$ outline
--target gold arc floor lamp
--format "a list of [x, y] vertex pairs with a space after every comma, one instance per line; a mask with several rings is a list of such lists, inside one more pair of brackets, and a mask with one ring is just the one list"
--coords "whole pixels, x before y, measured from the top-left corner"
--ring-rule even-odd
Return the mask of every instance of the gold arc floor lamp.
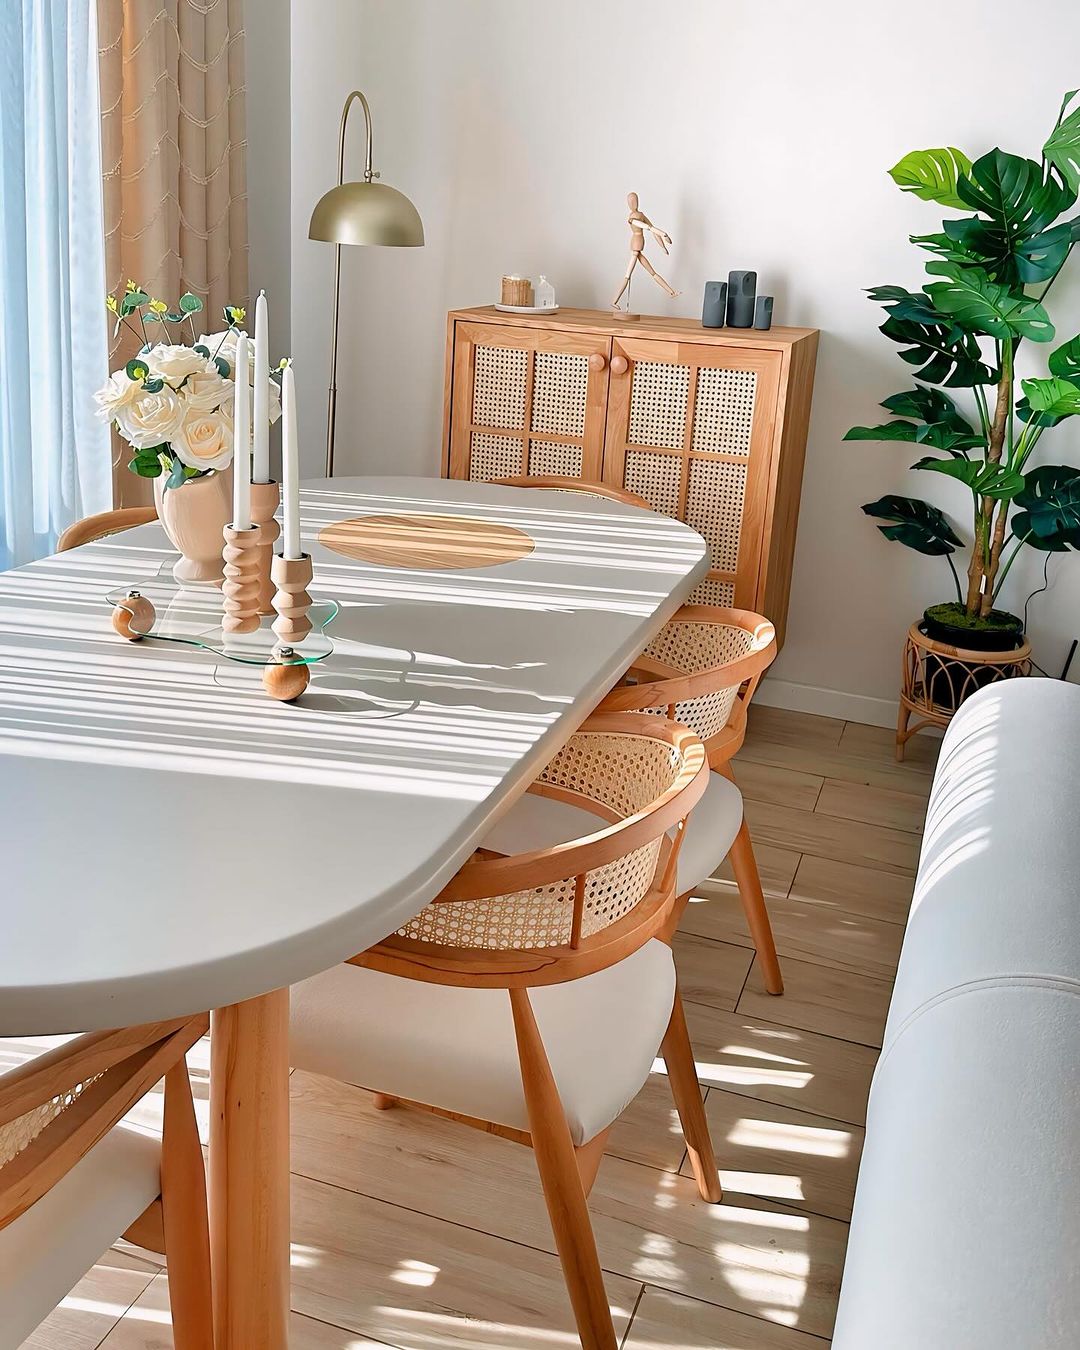
[[[372, 122], [369, 104], [362, 91], [354, 90], [346, 98], [341, 117], [338, 147], [338, 181], [336, 186], [322, 196], [314, 208], [309, 225], [309, 239], [336, 244], [330, 378], [328, 397], [326, 477], [333, 476], [335, 446], [341, 255], [341, 245], [422, 246], [425, 241], [422, 221], [414, 205], [404, 194], [387, 185], [372, 181], [381, 176], [372, 169]], [[351, 107], [357, 100], [363, 107], [366, 130], [366, 151], [363, 181], [344, 183], [344, 155], [346, 128]]]

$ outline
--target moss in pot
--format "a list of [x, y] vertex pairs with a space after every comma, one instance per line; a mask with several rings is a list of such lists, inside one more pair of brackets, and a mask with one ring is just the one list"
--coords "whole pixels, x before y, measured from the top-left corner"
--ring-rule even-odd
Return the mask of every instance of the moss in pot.
[[[919, 456], [910, 468], [954, 479], [971, 492], [970, 538], [966, 541], [938, 506], [917, 498], [890, 494], [863, 506], [885, 537], [926, 555], [944, 557], [951, 571], [957, 599], [926, 609], [922, 626], [929, 637], [948, 646], [982, 652], [1011, 652], [1023, 644], [1023, 622], [997, 605], [1017, 554], [1029, 547], [1048, 553], [1080, 549], [1080, 471], [1070, 465], [1033, 462], [1044, 433], [1080, 412], [1080, 334], [1062, 342], [1043, 303], [1080, 237], [1075, 211], [1080, 185], [1080, 102], [1075, 91], [1066, 96], [1038, 161], [993, 148], [974, 160], [954, 147], [912, 151], [889, 171], [900, 188], [949, 211], [938, 232], [910, 237], [926, 255], [927, 283], [916, 293], [896, 284], [874, 287], [869, 293], [887, 312], [880, 331], [895, 344], [914, 378], [914, 385], [881, 401], [891, 420], [848, 430], [845, 440], [900, 443]], [[1024, 341], [1046, 352], [1046, 375], [1020, 380], [1016, 375], [1016, 354]], [[968, 545], [966, 575], [959, 574], [952, 555]]]

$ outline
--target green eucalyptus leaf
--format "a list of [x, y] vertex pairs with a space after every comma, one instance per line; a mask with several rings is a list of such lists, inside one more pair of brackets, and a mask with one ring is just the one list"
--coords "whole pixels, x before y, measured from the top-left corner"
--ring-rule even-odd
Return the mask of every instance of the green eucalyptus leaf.
[[1066, 116], [1066, 109], [1079, 91], [1073, 90], [1065, 95], [1054, 131], [1043, 147], [1044, 158], [1055, 167], [1066, 184], [1075, 192], [1080, 190], [1080, 104]]
[[120, 304], [120, 311], [121, 315], [127, 316], [149, 302], [150, 297], [144, 290], [137, 289], [125, 293]]
[[164, 381], [158, 377], [154, 379], [145, 379], [143, 387], [147, 393], [156, 393], [161, 391], [164, 386]]
[[171, 323], [178, 324], [184, 321], [185, 316], [182, 312], [174, 311], [168, 311], [164, 317]]
[[181, 296], [179, 302], [179, 308], [185, 315], [190, 314], [194, 314], [202, 312], [204, 307], [202, 300], [197, 296], [189, 292]]
[[1015, 335], [1039, 342], [1052, 341], [1054, 328], [1043, 306], [1038, 302], [993, 281], [982, 268], [964, 267], [945, 261], [935, 261], [927, 265], [927, 271], [947, 279], [927, 285], [926, 290], [938, 310], [953, 317], [960, 326], [972, 333], [987, 334], [1001, 341]]
[[1061, 551], [1068, 547], [1080, 550], [1080, 471], [1069, 465], [1042, 465], [1026, 474], [1024, 488], [1015, 499], [1016, 510], [1010, 521], [1014, 535], [1037, 548], [1050, 551]]
[[149, 368], [146, 362], [137, 357], [128, 361], [125, 367], [125, 372], [130, 380], [137, 381], [145, 380], [149, 373]]
[[1009, 500], [1022, 490], [1024, 483], [1023, 475], [1001, 464], [963, 458], [943, 460], [926, 457], [911, 465], [913, 469], [943, 473], [964, 483], [977, 495], [1000, 500]]
[[156, 455], [141, 452], [128, 461], [128, 469], [140, 476], [154, 479], [162, 474], [162, 467]]
[[229, 378], [230, 374], [230, 369], [228, 361], [222, 357], [218, 356], [213, 358], [216, 367], [220, 375], [224, 378]]
[[180, 487], [185, 480], [185, 475], [184, 471], [186, 467], [178, 457], [174, 457], [168, 479], [166, 483], [166, 487], [172, 489]]
[[1048, 369], [1054, 375], [1080, 384], [1080, 336], [1076, 336], [1065, 343], [1048, 356]]
[[208, 347], [203, 344], [195, 344], [192, 349], [193, 351], [209, 360], [212, 354], [211, 353]]
[[911, 151], [887, 172], [902, 190], [913, 193], [923, 200], [933, 201], [945, 206], [963, 210], [966, 204], [957, 194], [957, 184], [961, 175], [967, 175], [973, 164], [964, 153], [954, 147]]
[[939, 556], [950, 554], [963, 543], [942, 511], [923, 500], [887, 494], [875, 502], [862, 505], [862, 511], [870, 517], [888, 522], [877, 526], [884, 536], [926, 555]]

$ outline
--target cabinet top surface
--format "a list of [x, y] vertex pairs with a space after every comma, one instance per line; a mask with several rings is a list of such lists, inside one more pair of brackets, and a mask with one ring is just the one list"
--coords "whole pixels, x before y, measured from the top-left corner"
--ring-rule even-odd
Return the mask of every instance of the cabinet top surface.
[[451, 310], [448, 317], [454, 320], [496, 323], [502, 326], [593, 332], [618, 336], [674, 338], [683, 342], [718, 343], [764, 349], [784, 349], [817, 336], [819, 330], [812, 328], [775, 326], [767, 330], [732, 328], [708, 329], [697, 319], [668, 316], [643, 315], [636, 321], [614, 319], [610, 310], [602, 310], [561, 307], [551, 316], [509, 314], [489, 305]]

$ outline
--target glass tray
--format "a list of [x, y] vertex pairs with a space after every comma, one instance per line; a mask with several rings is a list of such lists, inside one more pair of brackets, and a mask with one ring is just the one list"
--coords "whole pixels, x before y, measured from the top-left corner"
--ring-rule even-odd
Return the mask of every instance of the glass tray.
[[283, 644], [271, 627], [274, 615], [260, 617], [260, 629], [247, 633], [225, 633], [222, 628], [223, 602], [221, 589], [213, 586], [183, 587], [172, 578], [171, 564], [166, 563], [156, 575], [110, 589], [104, 597], [111, 607], [123, 610], [135, 596], [149, 601], [155, 611], [149, 622], [132, 617], [129, 626], [132, 636], [184, 644], [208, 650], [228, 660], [260, 667], [283, 665], [313, 664], [324, 660], [333, 652], [333, 644], [325, 631], [339, 613], [338, 603], [332, 600], [314, 600], [307, 612], [313, 629], [300, 643]]

